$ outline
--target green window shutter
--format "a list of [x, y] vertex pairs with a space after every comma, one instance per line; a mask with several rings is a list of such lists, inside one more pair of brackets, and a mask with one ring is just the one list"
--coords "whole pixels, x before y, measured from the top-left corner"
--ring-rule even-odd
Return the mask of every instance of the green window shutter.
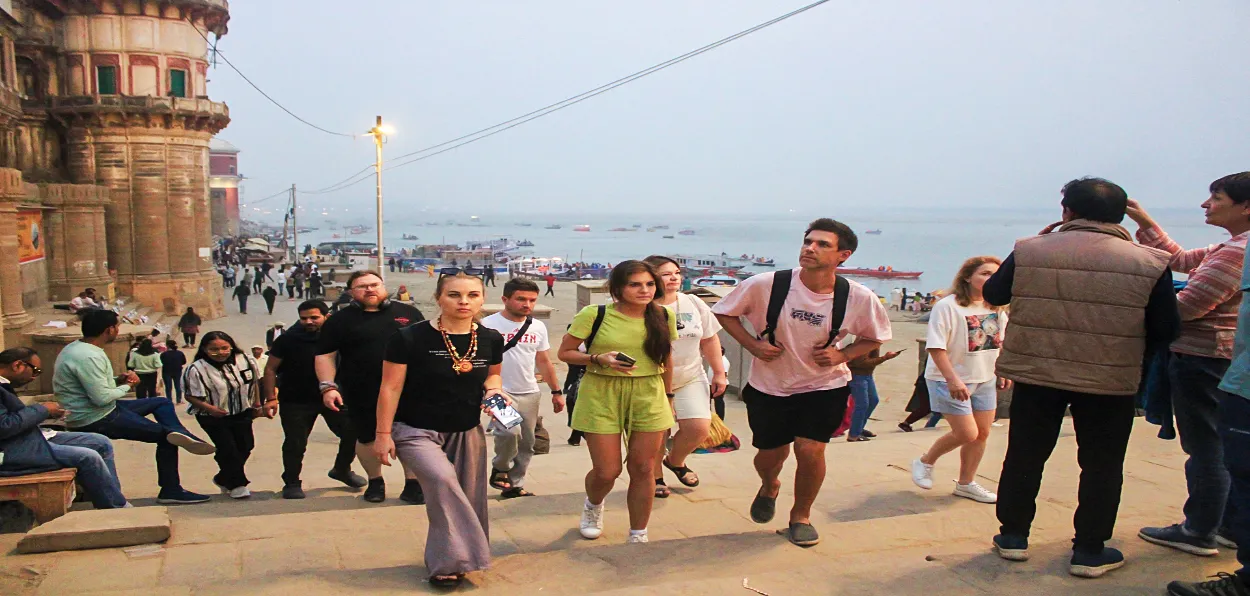
[[187, 88], [186, 79], [187, 72], [183, 70], [171, 69], [169, 74], [170, 78], [170, 96], [183, 98], [187, 97]]
[[101, 95], [117, 95], [116, 66], [97, 66], [97, 93]]

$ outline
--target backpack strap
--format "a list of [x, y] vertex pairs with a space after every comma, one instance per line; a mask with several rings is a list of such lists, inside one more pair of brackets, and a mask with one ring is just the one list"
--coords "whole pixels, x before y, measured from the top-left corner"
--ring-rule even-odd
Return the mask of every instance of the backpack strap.
[[766, 327], [759, 335], [762, 338], [767, 338], [768, 342], [775, 346], [775, 334], [782, 309], [791, 286], [793, 270], [789, 269], [775, 272], [772, 282], [766, 316]]
[[503, 346], [502, 353], [505, 353], [516, 346], [523, 337], [530, 327], [533, 321], [532, 316], [527, 316], [524, 322], [510, 340]]
[[587, 338], [583, 341], [583, 345], [586, 347], [587, 353], [589, 353], [591, 345], [604, 320], [606, 313], [606, 305], [599, 305], [597, 308], [597, 313], [590, 332]]
[[846, 310], [850, 287], [848, 280], [840, 276], [835, 276], [834, 300], [831, 317], [829, 338], [823, 348], [828, 348], [836, 339], [839, 334], [845, 318]]

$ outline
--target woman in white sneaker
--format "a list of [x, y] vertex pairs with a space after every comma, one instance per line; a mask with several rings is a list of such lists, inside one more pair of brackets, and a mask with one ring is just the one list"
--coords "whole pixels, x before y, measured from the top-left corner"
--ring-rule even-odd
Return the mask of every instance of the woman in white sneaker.
[[1003, 309], [990, 306], [983, 301], [982, 290], [985, 283], [998, 269], [1001, 261], [992, 255], [969, 258], [961, 267], [953, 283], [950, 295], [937, 302], [932, 311], [927, 332], [927, 348], [929, 359], [925, 374], [932, 411], [943, 415], [950, 425], [951, 431], [937, 439], [927, 452], [912, 462], [912, 477], [916, 485], [924, 489], [933, 488], [933, 467], [940, 457], [958, 448], [960, 452], [960, 470], [954, 494], [983, 503], [995, 503], [997, 496], [975, 482], [975, 476], [985, 449], [997, 408], [997, 389], [1010, 387], [1010, 381], [995, 377], [995, 363], [1001, 349], [1007, 314]]
[[238, 348], [234, 340], [226, 332], [214, 331], [204, 335], [193, 361], [183, 374], [184, 395], [189, 403], [188, 413], [192, 414], [216, 447], [215, 458], [220, 471], [212, 480], [223, 492], [236, 499], [250, 497], [244, 466], [254, 447], [253, 420], [256, 409], [261, 407], [259, 389], [261, 370], [253, 358]]
[[[654, 268], [664, 284], [662, 296], [655, 298], [655, 302], [669, 309], [676, 322], [678, 338], [672, 345], [674, 399], [670, 401], [679, 429], [673, 437], [673, 446], [666, 456], [662, 445], [654, 468], [657, 498], [666, 498], [671, 493], [663, 478], [663, 468], [668, 468], [684, 486], [693, 488], [699, 485], [699, 476], [686, 465], [686, 459], [708, 436], [711, 426], [711, 409], [709, 397], [723, 396], [728, 384], [718, 332], [721, 326], [707, 304], [695, 297], [681, 292], [682, 276], [680, 265], [669, 257], [654, 255], [643, 260]], [[702, 366], [705, 359], [712, 371], [710, 379]]]

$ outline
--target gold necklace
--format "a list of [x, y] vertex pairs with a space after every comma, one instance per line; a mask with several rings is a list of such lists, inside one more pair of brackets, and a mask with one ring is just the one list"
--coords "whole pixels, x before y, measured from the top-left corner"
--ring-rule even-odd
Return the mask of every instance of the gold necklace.
[[465, 355], [461, 357], [451, 340], [449, 334], [442, 324], [442, 318], [440, 314], [437, 323], [438, 328], [441, 333], [446, 349], [447, 347], [449, 357], [452, 361], [452, 368], [458, 374], [463, 374], [472, 371], [473, 367], [471, 360], [476, 354], [478, 345], [477, 338], [477, 330], [478, 324], [475, 322], [471, 324], [470, 337], [470, 344]]

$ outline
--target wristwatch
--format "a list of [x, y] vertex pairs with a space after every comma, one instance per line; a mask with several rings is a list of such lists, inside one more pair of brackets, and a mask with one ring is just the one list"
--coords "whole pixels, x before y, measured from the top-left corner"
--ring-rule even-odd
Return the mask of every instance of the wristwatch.
[[332, 389], [337, 391], [339, 387], [336, 382], [332, 381], [323, 381], [319, 383], [319, 391], [323, 394]]
[[558, 395], [563, 395], [563, 394], [562, 390], [556, 389], [550, 391], [551, 395], [555, 396]]

